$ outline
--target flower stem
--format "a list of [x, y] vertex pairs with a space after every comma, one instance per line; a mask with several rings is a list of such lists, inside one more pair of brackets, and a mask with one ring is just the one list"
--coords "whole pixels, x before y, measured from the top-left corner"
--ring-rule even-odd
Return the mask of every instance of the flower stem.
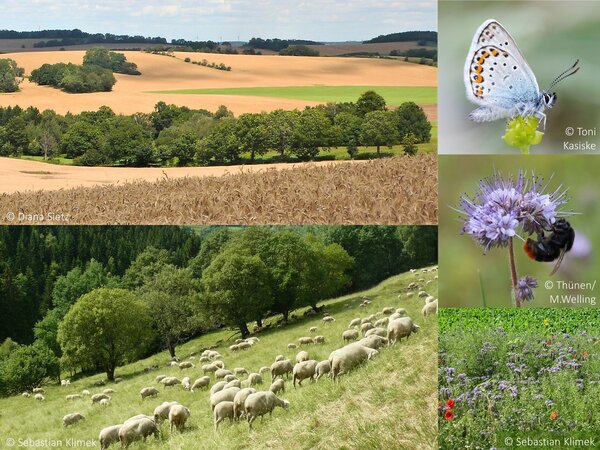
[[508, 240], [509, 262], [511, 273], [513, 288], [513, 299], [514, 297], [516, 307], [521, 307], [521, 302], [517, 294], [517, 288], [518, 280], [515, 259], [514, 254], [513, 239], [511, 236]]

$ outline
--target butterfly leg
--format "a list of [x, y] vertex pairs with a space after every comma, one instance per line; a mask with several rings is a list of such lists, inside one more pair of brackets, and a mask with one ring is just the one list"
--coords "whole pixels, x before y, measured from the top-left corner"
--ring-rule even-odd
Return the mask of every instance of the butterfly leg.
[[542, 124], [542, 130], [545, 130], [546, 124], [546, 114], [543, 113], [538, 111], [533, 116], [539, 119], [539, 121], [538, 128], [540, 124], [541, 126]]

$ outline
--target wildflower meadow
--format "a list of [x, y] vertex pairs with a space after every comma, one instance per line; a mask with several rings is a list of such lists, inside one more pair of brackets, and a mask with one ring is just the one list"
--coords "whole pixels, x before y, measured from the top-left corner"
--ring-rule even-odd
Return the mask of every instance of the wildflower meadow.
[[595, 309], [537, 308], [442, 308], [439, 317], [439, 366], [438, 371], [439, 393], [438, 413], [439, 429], [439, 446], [443, 449], [481, 449], [504, 448], [502, 436], [533, 436], [546, 438], [572, 436], [599, 437], [600, 421], [597, 405], [600, 398], [600, 311]]

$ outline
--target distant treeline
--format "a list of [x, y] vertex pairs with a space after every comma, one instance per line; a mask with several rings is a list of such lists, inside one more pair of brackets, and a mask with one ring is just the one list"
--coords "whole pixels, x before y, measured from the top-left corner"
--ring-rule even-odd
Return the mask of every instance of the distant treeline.
[[334, 147], [346, 147], [351, 157], [359, 157], [358, 146], [376, 146], [378, 153], [381, 146], [404, 145], [406, 154], [414, 154], [417, 150], [416, 144], [431, 141], [431, 125], [422, 109], [413, 102], [405, 103], [395, 110], [388, 110], [384, 98], [372, 91], [367, 91], [354, 103], [331, 103], [301, 110], [241, 114], [237, 118], [223, 105], [215, 113], [159, 102], [152, 113], [137, 113], [133, 115], [118, 115], [105, 105], [98, 110], [62, 116], [50, 110], [43, 111], [30, 107], [24, 110], [19, 107], [0, 108], [0, 156], [34, 155], [52, 158], [61, 155], [74, 160], [76, 165], [99, 166], [117, 165], [141, 167], [155, 165], [168, 166], [217, 165], [238, 164], [261, 157], [269, 152], [276, 152], [278, 161], [315, 159], [324, 150]]
[[397, 42], [406, 42], [417, 41], [425, 43], [430, 42], [437, 43], [437, 32], [433, 31], [410, 31], [408, 32], [402, 32], [389, 34], [385, 35], [381, 35], [368, 41], [364, 41], [363, 43], [374, 43]]
[[276, 38], [272, 39], [251, 38], [246, 46], [252, 48], [269, 50], [277, 52], [281, 51], [281, 50], [293, 45], [324, 45], [323, 43], [309, 40], [289, 39], [280, 39]]
[[390, 52], [390, 56], [402, 56], [409, 57], [428, 58], [434, 60], [432, 61], [437, 61], [438, 55], [437, 49], [417, 48], [413, 48], [405, 51], [399, 50], [393, 50]]

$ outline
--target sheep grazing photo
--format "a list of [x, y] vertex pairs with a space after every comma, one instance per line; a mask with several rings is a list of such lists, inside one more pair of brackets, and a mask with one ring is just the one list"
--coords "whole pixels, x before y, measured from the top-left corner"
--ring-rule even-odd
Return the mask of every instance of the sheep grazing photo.
[[[23, 309], [9, 320], [0, 314], [3, 336], [0, 346], [0, 437], [95, 441], [94, 448], [160, 450], [167, 448], [219, 450], [253, 448], [435, 449], [437, 361], [437, 261], [437, 228], [429, 226], [297, 226], [196, 227], [174, 226], [126, 227], [0, 227], [0, 308]], [[418, 283], [410, 269], [418, 270]]]

